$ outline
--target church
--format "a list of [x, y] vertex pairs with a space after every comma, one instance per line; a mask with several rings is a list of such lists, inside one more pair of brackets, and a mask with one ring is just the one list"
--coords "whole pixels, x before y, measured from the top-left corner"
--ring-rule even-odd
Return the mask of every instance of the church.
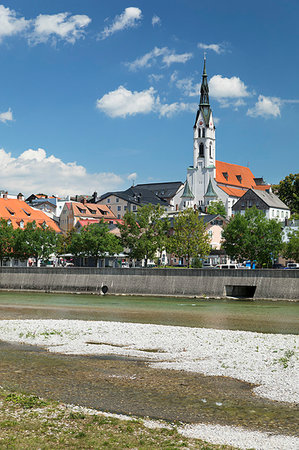
[[250, 169], [246, 167], [216, 160], [216, 143], [215, 128], [212, 111], [209, 99], [209, 94], [208, 77], [206, 71], [206, 58], [204, 58], [204, 64], [200, 94], [200, 101], [193, 129], [193, 165], [188, 167], [186, 181], [183, 189], [178, 192], [173, 200], [173, 205], [180, 210], [191, 207], [196, 207], [205, 211], [206, 207], [212, 202], [221, 200], [225, 206], [229, 218], [232, 214], [232, 207], [245, 193], [249, 189], [260, 190], [270, 192], [271, 186], [266, 184], [262, 178], [255, 178]]

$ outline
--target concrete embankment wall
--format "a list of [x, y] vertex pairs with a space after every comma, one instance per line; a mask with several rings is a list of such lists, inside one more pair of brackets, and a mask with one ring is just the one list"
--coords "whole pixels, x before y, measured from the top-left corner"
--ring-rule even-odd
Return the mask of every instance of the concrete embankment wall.
[[138, 268], [134, 269], [86, 268], [73, 267], [69, 268], [31, 268], [0, 267], [0, 290], [32, 290], [66, 292], [84, 292], [101, 293], [107, 286], [109, 294], [163, 295], [172, 296], [198, 296], [221, 297], [231, 296], [250, 297], [261, 299], [282, 299], [299, 300], [299, 270], [234, 270], [224, 269], [220, 270], [206, 269], [146, 269]]

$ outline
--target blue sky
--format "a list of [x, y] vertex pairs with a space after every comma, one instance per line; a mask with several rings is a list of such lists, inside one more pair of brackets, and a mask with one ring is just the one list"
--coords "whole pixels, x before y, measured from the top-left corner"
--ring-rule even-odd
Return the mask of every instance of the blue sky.
[[216, 123], [216, 156], [218, 160], [249, 166], [256, 177], [263, 176], [267, 182], [275, 183], [290, 173], [298, 171], [299, 113], [298, 73], [299, 69], [299, 4], [297, 0], [228, 1], [160, 0], [126, 2], [118, 0], [25, 0], [0, 1], [0, 155], [1, 177], [0, 188], [15, 193], [45, 192], [49, 194], [85, 193], [90, 194], [95, 190], [100, 194], [109, 190], [124, 189], [135, 183], [185, 180], [187, 166], [193, 163], [193, 126], [198, 103], [204, 51], [207, 56], [207, 69], [210, 86], [210, 101]]

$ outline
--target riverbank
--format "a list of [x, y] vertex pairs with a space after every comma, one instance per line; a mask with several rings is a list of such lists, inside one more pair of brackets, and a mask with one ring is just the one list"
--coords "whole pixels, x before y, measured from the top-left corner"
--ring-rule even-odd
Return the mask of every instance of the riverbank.
[[277, 270], [265, 269], [261, 270], [205, 269], [116, 269], [106, 268], [102, 269], [73, 267], [67, 268], [35, 268], [0, 267], [0, 290], [27, 290], [47, 292], [80, 292], [102, 294], [113, 294], [167, 296], [224, 298], [228, 297], [260, 299], [277, 299], [298, 301], [299, 283], [299, 270]]

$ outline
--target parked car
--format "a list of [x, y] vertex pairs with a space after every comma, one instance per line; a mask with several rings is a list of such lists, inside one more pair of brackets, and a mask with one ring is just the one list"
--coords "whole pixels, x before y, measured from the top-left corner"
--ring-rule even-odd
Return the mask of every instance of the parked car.
[[274, 269], [284, 269], [285, 268], [282, 264], [276, 263], [274, 263], [272, 267]]
[[218, 269], [239, 269], [238, 264], [235, 264], [231, 263], [229, 264], [220, 264], [215, 267]]
[[299, 263], [288, 263], [286, 269], [299, 269]]

